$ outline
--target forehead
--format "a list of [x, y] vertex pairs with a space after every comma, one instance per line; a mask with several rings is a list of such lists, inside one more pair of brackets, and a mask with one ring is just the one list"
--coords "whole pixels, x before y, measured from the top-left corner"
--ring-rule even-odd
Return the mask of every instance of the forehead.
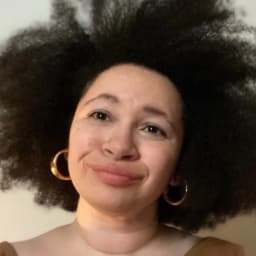
[[173, 94], [178, 97], [180, 97], [179, 93], [175, 86], [169, 78], [161, 74], [156, 71], [149, 69], [145, 67], [133, 64], [121, 64], [109, 68], [99, 74], [96, 78], [92, 83], [87, 91], [86, 95], [89, 95], [98, 91], [108, 90], [115, 90], [117, 91], [127, 89], [127, 93], [130, 91], [138, 92], [141, 90], [147, 89], [146, 95], [152, 94], [158, 91], [162, 92], [163, 91], [169, 94]]
[[181, 97], [175, 86], [169, 78], [153, 70], [138, 65], [130, 64], [123, 64], [114, 66], [100, 73], [90, 86], [81, 101], [87, 100], [103, 93], [113, 94], [119, 98], [121, 102], [127, 100], [130, 104], [137, 103], [144, 103], [169, 109], [177, 112], [181, 112], [182, 102]]

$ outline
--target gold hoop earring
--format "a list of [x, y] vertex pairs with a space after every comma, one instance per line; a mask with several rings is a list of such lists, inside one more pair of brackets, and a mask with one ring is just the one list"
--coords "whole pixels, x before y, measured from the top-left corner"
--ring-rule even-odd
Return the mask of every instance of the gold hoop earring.
[[58, 161], [60, 156], [63, 155], [65, 159], [67, 158], [68, 150], [66, 149], [62, 150], [61, 150], [58, 152], [56, 154], [53, 158], [50, 164], [50, 169], [53, 175], [59, 179], [62, 180], [67, 181], [71, 180], [70, 176], [65, 176], [62, 174], [61, 173], [58, 168]]
[[[169, 185], [165, 191], [163, 193], [163, 197], [166, 202], [170, 205], [174, 206], [178, 206], [182, 204], [185, 200], [187, 196], [188, 190], [188, 184], [186, 180], [184, 182], [184, 186], [171, 186]], [[182, 197], [180, 196], [183, 192], [183, 196]], [[171, 193], [172, 195], [173, 198], [171, 198]]]

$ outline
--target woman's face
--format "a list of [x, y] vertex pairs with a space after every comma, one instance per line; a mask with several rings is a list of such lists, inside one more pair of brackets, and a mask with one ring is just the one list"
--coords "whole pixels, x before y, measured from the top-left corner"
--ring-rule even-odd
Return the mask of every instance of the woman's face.
[[182, 101], [180, 96], [173, 84], [168, 78], [152, 70], [140, 66], [129, 64], [124, 64], [109, 68], [100, 74], [80, 101], [77, 107], [70, 130], [68, 163], [71, 179], [82, 200], [97, 208], [113, 211], [124, 211], [133, 207], [145, 207], [154, 204], [166, 187], [174, 173], [176, 164], [182, 144], [183, 133], [182, 114]]

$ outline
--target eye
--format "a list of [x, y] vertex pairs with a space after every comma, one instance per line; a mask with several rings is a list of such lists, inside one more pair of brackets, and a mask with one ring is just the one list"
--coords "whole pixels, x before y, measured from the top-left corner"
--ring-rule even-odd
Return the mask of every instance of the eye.
[[96, 111], [92, 113], [88, 116], [95, 119], [96, 120], [105, 121], [109, 120], [109, 115], [107, 113], [100, 111]]
[[150, 133], [154, 135], [155, 136], [167, 137], [167, 136], [166, 132], [162, 129], [154, 125], [147, 125], [142, 129], [148, 133]]

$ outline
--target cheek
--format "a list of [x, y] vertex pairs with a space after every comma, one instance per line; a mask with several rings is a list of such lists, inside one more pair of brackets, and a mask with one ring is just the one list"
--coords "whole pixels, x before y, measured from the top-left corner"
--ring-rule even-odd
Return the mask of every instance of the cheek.
[[101, 136], [94, 131], [88, 127], [84, 125], [77, 125], [70, 130], [69, 144], [68, 151], [69, 151], [68, 156], [68, 167], [72, 182], [77, 191], [80, 192], [83, 190], [83, 186], [82, 181], [87, 174], [86, 170], [84, 167], [84, 159], [88, 159], [92, 156], [94, 152], [98, 151], [102, 142]]
[[[145, 151], [144, 156], [144, 161], [147, 166], [149, 170], [149, 175], [155, 180], [156, 180], [161, 183], [168, 183], [168, 181], [175, 171], [175, 169], [178, 157], [178, 151], [176, 147], [168, 145], [164, 147], [162, 146], [157, 147], [157, 146], [148, 147]], [[155, 150], [148, 150], [149, 148], [153, 149]]]
[[73, 165], [77, 165], [82, 158], [99, 148], [102, 142], [102, 138], [101, 138], [100, 134], [93, 132], [93, 129], [90, 128], [83, 125], [77, 125], [71, 129], [69, 140], [69, 158], [68, 156], [70, 168], [72, 169]]
[[87, 125], [86, 125], [81, 122], [75, 125], [71, 128], [69, 140], [69, 150], [72, 151], [74, 150], [77, 151], [84, 148], [84, 149], [88, 148], [88, 149], [92, 147], [96, 144], [97, 144], [98, 140], [100, 140], [100, 136], [96, 136], [95, 132], [92, 128]]

